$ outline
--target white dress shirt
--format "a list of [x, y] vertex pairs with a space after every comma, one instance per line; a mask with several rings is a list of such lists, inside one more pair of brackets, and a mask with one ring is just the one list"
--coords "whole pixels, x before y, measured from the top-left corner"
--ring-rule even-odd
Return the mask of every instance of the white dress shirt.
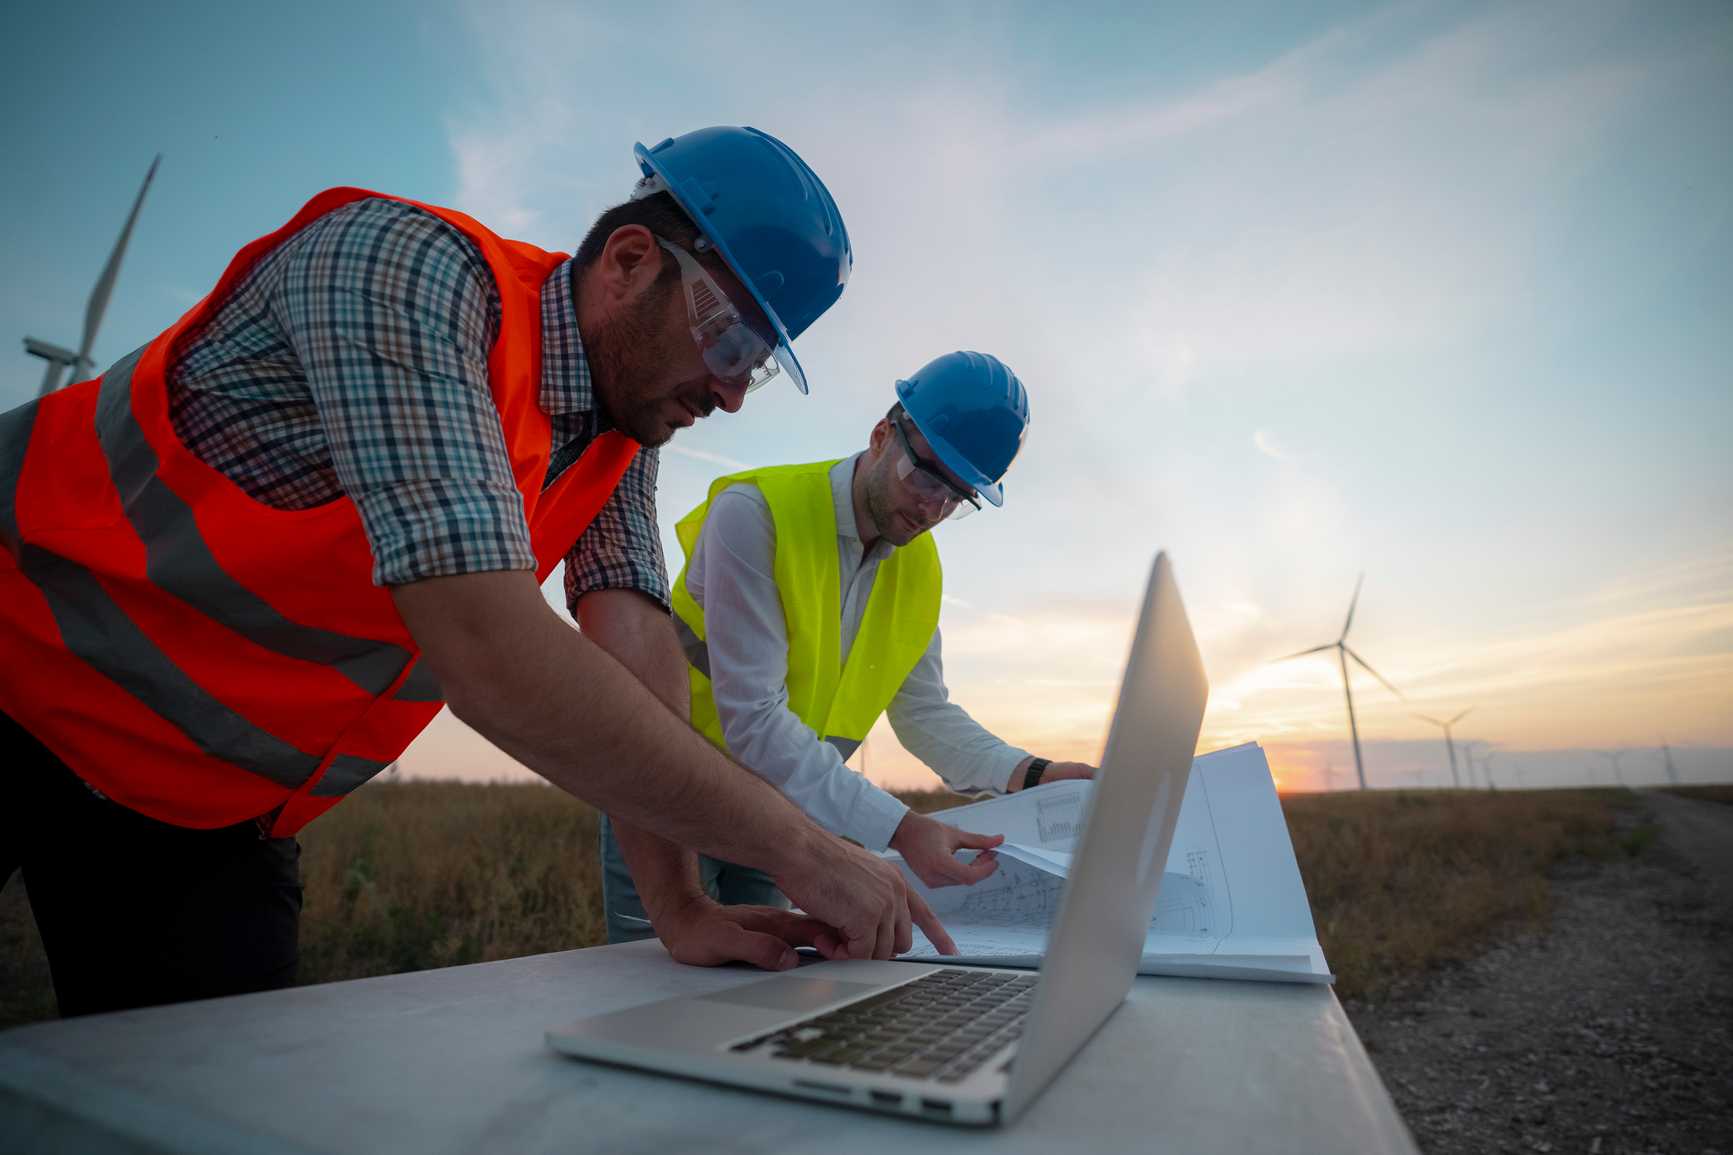
[[[768, 503], [757, 486], [745, 483], [727, 488], [714, 499], [686, 570], [686, 589], [704, 610], [713, 694], [725, 740], [733, 757], [773, 784], [821, 826], [876, 851], [885, 849], [908, 807], [845, 766], [841, 753], [787, 708], [787, 626], [774, 576], [775, 529]], [[1015, 768], [1028, 754], [990, 734], [949, 698], [943, 677], [938, 629], [928, 647], [886, 709], [899, 742], [958, 791], [1004, 791]], [[858, 632], [878, 568], [895, 548], [882, 538], [864, 549], [855, 518], [851, 485], [858, 456], [840, 462], [829, 471], [834, 501], [841, 587], [841, 656], [845, 662]]]

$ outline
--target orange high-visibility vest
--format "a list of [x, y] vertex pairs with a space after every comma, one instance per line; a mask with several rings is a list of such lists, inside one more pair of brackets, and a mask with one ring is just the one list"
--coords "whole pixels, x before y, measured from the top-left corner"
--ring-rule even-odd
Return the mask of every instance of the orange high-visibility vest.
[[[177, 338], [199, 326], [261, 257], [322, 214], [377, 193], [340, 187], [318, 195], [281, 229], [241, 249], [212, 292], [172, 327], [103, 374], [0, 416], [0, 706], [84, 780], [126, 807], [176, 825], [208, 829], [268, 815], [273, 836], [291, 835], [395, 759], [440, 710], [442, 698], [388, 592], [371, 581], [372, 555], [357, 509], [346, 496], [311, 509], [285, 510], [263, 504], [187, 450], [173, 431], [168, 410], [168, 358]], [[421, 204], [479, 246], [502, 297], [499, 333], [489, 359], [490, 384], [543, 581], [607, 501], [638, 447], [619, 431], [603, 434], [544, 491], [551, 427], [541, 407], [541, 286], [566, 255], [498, 237], [463, 213]]]

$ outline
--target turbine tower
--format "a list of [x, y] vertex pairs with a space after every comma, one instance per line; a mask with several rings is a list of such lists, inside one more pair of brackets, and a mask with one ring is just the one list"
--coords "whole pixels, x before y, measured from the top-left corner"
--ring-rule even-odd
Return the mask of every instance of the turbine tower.
[[45, 397], [60, 387], [62, 370], [71, 367], [73, 380], [78, 380], [80, 374], [94, 368], [90, 353], [114, 286], [125, 251], [144, 199], [162, 157], [158, 153], [149, 168], [118, 240], [88, 301], [82, 338], [77, 352], [31, 337], [24, 338], [25, 351], [48, 361], [40, 392]]
[[1629, 751], [1622, 749], [1610, 751], [1606, 750], [1596, 751], [1600, 756], [1608, 760], [1613, 772], [1618, 787], [1629, 789], [1622, 776], [1622, 759]]
[[1294, 653], [1277, 660], [1283, 661], [1336, 649], [1342, 675], [1359, 786], [1362, 791], [1367, 788], [1362, 754], [1352, 696], [1348, 665], [1349, 657], [1374, 677], [1399, 698], [1406, 700], [1403, 694], [1345, 643], [1350, 630], [1364, 578], [1363, 572], [1358, 579], [1343, 628], [1337, 640]]
[[1665, 772], [1670, 785], [1677, 786], [1680, 781], [1675, 762], [1671, 753], [1670, 746], [1663, 737], [1661, 746], [1661, 750], [1663, 755]]
[[1415, 714], [1415, 717], [1439, 727], [1443, 730], [1449, 757], [1449, 764], [1454, 786], [1460, 790], [1461, 784], [1458, 772], [1456, 752], [1451, 730], [1454, 725], [1472, 711], [1474, 706], [1462, 711], [1448, 721], [1442, 721], [1428, 716]]
[[1474, 746], [1481, 744], [1476, 740], [1470, 740], [1462, 743], [1464, 766], [1469, 787], [1477, 788], [1478, 784], [1474, 774], [1475, 769]]

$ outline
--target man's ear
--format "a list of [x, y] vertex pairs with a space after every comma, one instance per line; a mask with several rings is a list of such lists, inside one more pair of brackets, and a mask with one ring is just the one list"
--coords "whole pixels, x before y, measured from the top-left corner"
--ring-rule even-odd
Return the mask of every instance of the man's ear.
[[868, 451], [870, 456], [875, 460], [883, 454], [892, 432], [888, 418], [880, 418], [870, 433]]
[[662, 265], [662, 255], [654, 234], [642, 225], [630, 224], [616, 229], [607, 240], [596, 264], [598, 284], [605, 296], [618, 300], [634, 299], [658, 278]]

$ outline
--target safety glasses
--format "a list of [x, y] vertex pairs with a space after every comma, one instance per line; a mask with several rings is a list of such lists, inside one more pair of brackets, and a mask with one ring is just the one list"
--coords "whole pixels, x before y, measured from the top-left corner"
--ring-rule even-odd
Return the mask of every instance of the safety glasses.
[[747, 392], [755, 390], [780, 372], [773, 347], [748, 325], [739, 311], [695, 258], [680, 247], [658, 237], [658, 244], [673, 256], [680, 270], [691, 332], [706, 366], [715, 378], [731, 385], [744, 384]]
[[899, 416], [893, 417], [891, 423], [898, 435], [904, 454], [896, 464], [896, 474], [926, 505], [941, 504], [940, 520], [959, 520], [980, 509], [978, 495], [955, 485], [943, 475], [937, 463], [923, 458], [917, 454]]

